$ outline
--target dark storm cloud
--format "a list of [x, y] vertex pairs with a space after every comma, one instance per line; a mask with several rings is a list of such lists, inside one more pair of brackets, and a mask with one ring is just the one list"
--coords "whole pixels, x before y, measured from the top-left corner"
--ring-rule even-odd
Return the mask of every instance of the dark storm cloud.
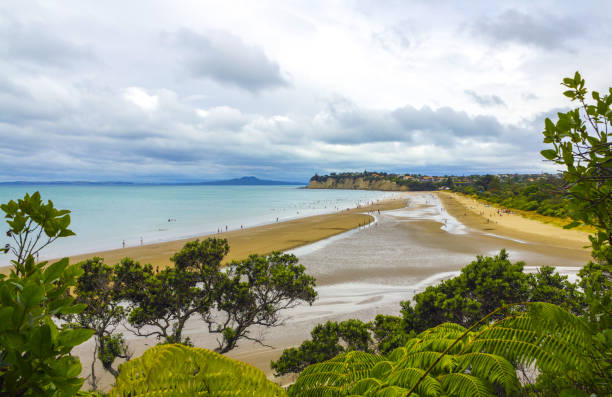
[[186, 51], [185, 61], [188, 69], [192, 76], [198, 78], [209, 78], [226, 85], [233, 85], [252, 92], [258, 92], [263, 90], [289, 85], [282, 75], [278, 63], [270, 59], [260, 47], [247, 44], [240, 38], [225, 32], [215, 31], [202, 34], [186, 29], [182, 29], [176, 34], [172, 35], [172, 41], [176, 43]]
[[481, 95], [472, 90], [465, 90], [464, 92], [474, 100], [475, 102], [484, 107], [502, 106], [506, 106], [505, 102], [497, 95]]
[[493, 139], [501, 134], [504, 128], [495, 117], [478, 115], [479, 116], [470, 116], [465, 112], [461, 111], [457, 111], [449, 107], [443, 107], [435, 110], [428, 107], [417, 109], [410, 106], [397, 109], [393, 113], [394, 117], [399, 121], [404, 128], [411, 130], [427, 131], [436, 134], [458, 138], [473, 137], [480, 137], [483, 139]]
[[459, 140], [476, 138], [484, 142], [497, 139], [506, 132], [507, 128], [500, 123], [494, 116], [471, 116], [462, 111], [458, 111], [450, 107], [442, 107], [436, 110], [426, 106], [419, 109], [412, 106], [407, 106], [391, 110], [381, 110], [363, 109], [345, 99], [336, 99], [322, 112], [315, 119], [315, 123], [312, 128], [315, 135], [320, 141], [336, 144], [357, 144], [391, 142], [401, 142], [413, 144], [430, 144], [448, 147], [455, 144]]
[[493, 18], [481, 17], [472, 27], [475, 34], [484, 36], [495, 42], [512, 42], [536, 46], [546, 49], [567, 49], [569, 40], [583, 32], [582, 23], [569, 17], [560, 17], [538, 13], [532, 15], [515, 10], [510, 9]]

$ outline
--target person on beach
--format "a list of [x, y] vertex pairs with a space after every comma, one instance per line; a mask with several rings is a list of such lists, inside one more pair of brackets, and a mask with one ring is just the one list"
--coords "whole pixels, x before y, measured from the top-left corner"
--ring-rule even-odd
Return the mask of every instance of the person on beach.
[[142, 247], [143, 243], [143, 238], [141, 235], [140, 240], [140, 244]]
[[125, 240], [123, 240], [122, 244], [122, 248], [125, 248]]

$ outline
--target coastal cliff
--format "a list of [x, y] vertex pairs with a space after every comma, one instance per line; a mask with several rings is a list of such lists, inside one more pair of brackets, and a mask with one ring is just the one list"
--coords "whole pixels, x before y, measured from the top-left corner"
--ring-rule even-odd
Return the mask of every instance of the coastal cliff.
[[417, 174], [393, 174], [382, 172], [365, 172], [354, 172], [332, 173], [329, 175], [319, 175], [315, 174], [310, 180], [307, 188], [312, 189], [338, 189], [361, 190], [402, 191], [429, 191], [443, 189], [447, 189], [452, 182], [449, 177], [433, 176], [428, 176]]
[[402, 186], [393, 181], [384, 179], [373, 179], [367, 180], [362, 177], [343, 177], [337, 178], [329, 177], [324, 180], [317, 180], [311, 179], [307, 187], [309, 189], [340, 189], [363, 190], [401, 191], [406, 191], [411, 190], [406, 186]]

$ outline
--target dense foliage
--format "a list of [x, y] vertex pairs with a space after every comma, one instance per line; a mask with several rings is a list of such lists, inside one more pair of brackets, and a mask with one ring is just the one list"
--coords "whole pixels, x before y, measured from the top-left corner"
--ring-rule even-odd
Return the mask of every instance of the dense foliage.
[[228, 242], [224, 239], [209, 238], [202, 241], [188, 242], [172, 259], [176, 265], [155, 272], [151, 265], [142, 265], [126, 257], [114, 267], [115, 283], [120, 293], [118, 297], [128, 303], [128, 320], [137, 335], [157, 337], [167, 343], [192, 343], [182, 335], [187, 320], [198, 317], [205, 322], [210, 332], [220, 334], [217, 352], [226, 352], [234, 348], [240, 339], [246, 339], [262, 343], [260, 338], [250, 335], [250, 328], [255, 325], [272, 327], [280, 324], [279, 312], [303, 302], [312, 303], [316, 297], [314, 278], [306, 274], [304, 266], [300, 265], [294, 255], [275, 253], [268, 256], [252, 255], [241, 262], [234, 262], [222, 269], [222, 260], [229, 250]]
[[493, 175], [473, 176], [462, 178], [462, 181], [453, 183], [453, 190], [459, 192], [471, 195], [507, 208], [526, 211], [534, 211], [542, 215], [564, 218], [568, 216], [567, 201], [562, 194], [563, 179], [558, 176], [547, 174], [539, 175]]
[[577, 71], [573, 78], [564, 78], [562, 85], [570, 89], [563, 94], [579, 104], [579, 107], [565, 113], [558, 113], [558, 120], [555, 125], [548, 117], [545, 121], [544, 142], [551, 144], [554, 148], [541, 151], [544, 157], [564, 167], [563, 178], [565, 182], [564, 189], [565, 196], [568, 200], [569, 214], [574, 221], [570, 226], [575, 226], [581, 223], [596, 227], [599, 231], [592, 239], [595, 257], [601, 261], [612, 262], [612, 142], [608, 141], [612, 133], [612, 87], [609, 88], [609, 95], [603, 95], [596, 91], [591, 93], [594, 104], [587, 103], [587, 91], [584, 80]]
[[286, 396], [285, 391], [272, 382], [268, 380], [262, 371], [247, 364], [233, 360], [211, 351], [178, 344], [169, 344], [152, 347], [141, 356], [122, 365], [116, 385], [109, 394], [112, 397], [121, 397], [156, 396], [160, 397], [197, 396], [248, 396], [259, 397]]
[[579, 314], [583, 306], [581, 293], [577, 290], [577, 286], [567, 281], [567, 276], [561, 276], [550, 267], [542, 267], [534, 274], [523, 273], [524, 262], [511, 262], [506, 251], [502, 250], [499, 254], [493, 257], [478, 256], [476, 260], [462, 268], [460, 275], [433, 286], [427, 287], [424, 292], [415, 295], [414, 302], [408, 301], [402, 302], [402, 315], [407, 331], [414, 330], [418, 332], [445, 322], [453, 322], [467, 327], [499, 307], [510, 303], [542, 301], [557, 304]]
[[39, 194], [28, 195], [16, 202], [12, 201], [0, 207], [5, 212], [9, 229], [7, 233], [16, 243], [7, 249], [16, 256], [10, 275], [0, 275], [0, 394], [4, 396], [74, 396], [84, 382], [79, 376], [82, 368], [79, 359], [70, 355], [71, 349], [89, 339], [94, 334], [92, 330], [61, 325], [53, 319], [58, 316], [79, 313], [85, 309], [85, 305], [76, 304], [68, 292], [82, 271], [79, 266], [69, 265], [67, 257], [52, 264], [45, 262], [36, 263], [34, 256], [40, 249], [58, 238], [74, 234], [68, 228], [70, 222], [69, 211], [56, 209], [51, 201], [43, 205]]
[[541, 303], [527, 304], [526, 309], [515, 311], [513, 306], [499, 308], [494, 313], [508, 313], [499, 321], [486, 326], [492, 315], [484, 317], [469, 329], [453, 323], [444, 323], [421, 333], [386, 356], [360, 352], [343, 353], [328, 361], [307, 367], [289, 390], [290, 396], [317, 396], [321, 395], [340, 396], [354, 395], [373, 396], [484, 396], [515, 395], [534, 391], [533, 386], [521, 387], [514, 365], [520, 365], [533, 370], [562, 377], [568, 381], [554, 384], [554, 391], [547, 387], [545, 395], [557, 395], [562, 391], [578, 396], [582, 393], [596, 393], [601, 396], [610, 394], [609, 382], [596, 382], [609, 374], [610, 366], [606, 366], [603, 355], [592, 344], [594, 335], [586, 322], [554, 305]]
[[103, 368], [114, 376], [118, 376], [118, 371], [113, 365], [117, 358], [129, 359], [131, 355], [122, 334], [114, 332], [125, 316], [125, 309], [121, 303], [123, 294], [120, 288], [120, 283], [117, 283], [116, 274], [111, 266], [104, 264], [102, 258], [95, 257], [79, 264], [83, 273], [78, 277], [74, 291], [77, 297], [76, 301], [86, 306], [85, 311], [68, 317], [75, 323], [84, 328], [89, 328], [94, 331], [95, 341], [89, 382], [93, 390], [97, 389], [97, 377], [95, 371], [95, 365], [97, 358], [101, 361]]

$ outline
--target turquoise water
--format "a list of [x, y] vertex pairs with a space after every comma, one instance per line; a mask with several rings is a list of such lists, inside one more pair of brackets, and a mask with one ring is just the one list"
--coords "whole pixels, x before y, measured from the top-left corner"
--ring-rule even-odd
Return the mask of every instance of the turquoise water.
[[[317, 214], [332, 212], [388, 197], [392, 193], [371, 191], [339, 190], [317, 190], [301, 189], [296, 186], [198, 186], [146, 185], [114, 186], [99, 185], [87, 186], [63, 185], [49, 186], [22, 185], [18, 186], [0, 186], [0, 203], [22, 197], [27, 192], [41, 191], [43, 200], [52, 200], [56, 208], [72, 210], [71, 228], [78, 236], [59, 240], [41, 252], [41, 259], [116, 248], [121, 248], [124, 240], [127, 247], [139, 245], [141, 237], [145, 244], [214, 233], [220, 228], [232, 230], [262, 224]], [[6, 265], [11, 258], [7, 255], [0, 255], [0, 265]], [[1, 247], [10, 241], [3, 231], [0, 236]]]

